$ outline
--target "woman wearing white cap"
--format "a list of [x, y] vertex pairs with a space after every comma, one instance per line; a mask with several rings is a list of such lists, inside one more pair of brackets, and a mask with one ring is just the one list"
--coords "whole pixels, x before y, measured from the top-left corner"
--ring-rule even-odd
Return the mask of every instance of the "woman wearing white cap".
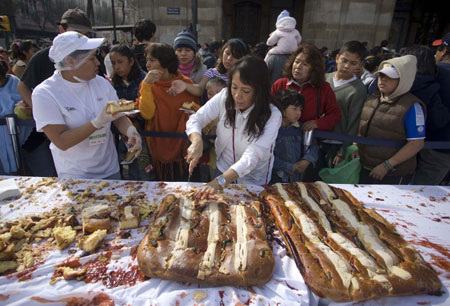
[[56, 71], [52, 76], [36, 87], [32, 94], [33, 106], [33, 114], [38, 131], [43, 131], [51, 141], [50, 147], [57, 171], [59, 177], [86, 178], [120, 179], [120, 173], [118, 159], [110, 127], [112, 121], [122, 134], [126, 135], [133, 145], [131, 150], [139, 153], [141, 149], [141, 138], [136, 129], [128, 118], [122, 113], [111, 115], [106, 112], [106, 105], [108, 101], [119, 100], [115, 91], [108, 81], [97, 75], [99, 63], [95, 56], [96, 48], [102, 44], [103, 39], [90, 39], [83, 35], [76, 32], [69, 31], [59, 35], [54, 39], [53, 44], [49, 52], [49, 57], [55, 64]]

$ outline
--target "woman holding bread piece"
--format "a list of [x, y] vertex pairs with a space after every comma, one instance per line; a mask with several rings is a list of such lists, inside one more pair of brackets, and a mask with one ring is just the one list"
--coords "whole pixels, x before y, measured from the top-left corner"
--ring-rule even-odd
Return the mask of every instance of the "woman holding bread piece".
[[[190, 79], [182, 74], [178, 69], [178, 59], [171, 45], [163, 43], [152, 43], [146, 48], [147, 68], [148, 72], [141, 85], [138, 99], [140, 114], [145, 120], [145, 130], [157, 132], [178, 133], [184, 133], [188, 116], [183, 110], [181, 110], [183, 103], [193, 101], [198, 103], [199, 99], [186, 91], [176, 96], [172, 96], [167, 92], [171, 85], [173, 80], [180, 80], [187, 83], [194, 83]], [[171, 180], [180, 181], [185, 179], [187, 175], [187, 169], [183, 159], [187, 146], [187, 140], [180, 138], [154, 137], [148, 137], [146, 138], [152, 159], [153, 165], [159, 180]]]
[[270, 180], [273, 163], [273, 151], [282, 117], [280, 111], [271, 103], [270, 88], [270, 81], [268, 69], [264, 61], [260, 58], [247, 56], [239, 60], [230, 70], [230, 81], [227, 87], [210, 99], [206, 104], [190, 117], [187, 123], [186, 133], [189, 137], [191, 144], [187, 152], [186, 161], [190, 164], [189, 171], [191, 172], [198, 162], [203, 152], [203, 144], [201, 134], [201, 129], [217, 118], [219, 119], [216, 130], [217, 137], [215, 143], [215, 147], [217, 158], [216, 178], [198, 189], [196, 196], [206, 197], [223, 189], [225, 185], [235, 181], [239, 183], [246, 183], [260, 185], [267, 184]]
[[97, 76], [99, 63], [95, 56], [97, 47], [102, 44], [103, 39], [91, 39], [74, 31], [68, 31], [57, 36], [54, 40], [49, 52], [49, 57], [55, 64], [56, 71], [53, 75], [36, 87], [32, 94], [33, 106], [33, 114], [38, 131], [43, 131], [51, 141], [50, 147], [57, 171], [59, 177], [68, 178], [120, 179], [119, 163], [110, 127], [112, 122], [122, 134], [126, 135], [133, 145], [129, 151], [141, 152], [141, 137], [129, 119], [123, 113], [109, 114], [107, 110], [109, 101], [117, 101], [118, 97], [109, 82], [101, 77]]

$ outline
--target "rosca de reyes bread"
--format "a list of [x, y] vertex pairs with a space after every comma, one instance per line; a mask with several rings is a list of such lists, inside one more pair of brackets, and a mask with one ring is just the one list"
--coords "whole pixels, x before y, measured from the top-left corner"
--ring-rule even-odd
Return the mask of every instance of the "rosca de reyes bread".
[[330, 186], [322, 182], [306, 183], [276, 184], [267, 188], [260, 195], [265, 204], [269, 207], [278, 228], [307, 285], [319, 296], [340, 302], [359, 301], [386, 296], [397, 296], [423, 294], [439, 294], [442, 285], [435, 271], [425, 263], [423, 259], [415, 249], [398, 234], [393, 226], [373, 210], [365, 208], [348, 191]]
[[200, 105], [199, 105], [195, 102], [185, 102], [182, 104], [182, 108], [183, 108], [187, 110], [198, 111], [200, 109]]
[[239, 286], [262, 285], [271, 279], [274, 269], [274, 257], [271, 249], [265, 240], [265, 227], [262, 220], [260, 202], [256, 201], [243, 205], [230, 205], [222, 200], [209, 200], [193, 201], [185, 197], [177, 197], [172, 194], [164, 198], [159, 208], [154, 221], [139, 246], [137, 256], [139, 265], [144, 274], [149, 277], [188, 282], [215, 285], [230, 285]]
[[121, 100], [107, 102], [107, 113], [111, 114], [115, 114], [119, 112], [122, 112], [134, 110], [134, 101], [130, 101], [123, 99], [119, 99]]

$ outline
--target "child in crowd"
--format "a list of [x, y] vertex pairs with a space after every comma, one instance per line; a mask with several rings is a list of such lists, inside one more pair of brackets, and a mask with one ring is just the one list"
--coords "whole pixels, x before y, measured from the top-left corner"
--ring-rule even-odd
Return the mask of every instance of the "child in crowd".
[[364, 69], [365, 69], [364, 73], [360, 77], [364, 85], [365, 85], [367, 89], [369, 86], [376, 78], [374, 74], [377, 70], [381, 60], [380, 58], [372, 55], [369, 55], [365, 57], [364, 62]]
[[[361, 42], [357, 41], [349, 41], [344, 44], [336, 58], [337, 66], [337, 71], [325, 74], [325, 79], [331, 86], [336, 96], [336, 99], [341, 111], [341, 119], [334, 128], [333, 132], [348, 135], [357, 135], [361, 111], [367, 94], [367, 90], [361, 80], [354, 75], [354, 71], [362, 68], [365, 49]], [[344, 143], [340, 141], [330, 140], [324, 140], [321, 144], [318, 165], [323, 167], [318, 167], [318, 169], [325, 167], [330, 168], [335, 165], [343, 159], [346, 148], [352, 143]]]
[[12, 58], [15, 63], [12, 70], [17, 77], [21, 78], [25, 70], [27, 64], [31, 58], [39, 49], [37, 45], [30, 40], [18, 41], [13, 42], [10, 47], [12, 52]]
[[[123, 99], [136, 101], [140, 84], [147, 74], [140, 68], [140, 67], [131, 48], [124, 44], [112, 46], [110, 53], [110, 58], [113, 69], [112, 80], [112, 84], [117, 94], [119, 99]], [[147, 147], [143, 145], [143, 149], [140, 155], [130, 163], [130, 161], [123, 161], [122, 172], [122, 178], [132, 180], [148, 180], [152, 178], [149, 171], [150, 159]], [[139, 130], [144, 129], [144, 120], [139, 114], [135, 114], [131, 119], [135, 127]], [[125, 158], [128, 149], [125, 144], [127, 142], [122, 139], [118, 145], [118, 153], [121, 160]]]
[[[216, 155], [214, 145], [214, 140], [210, 139], [206, 140], [204, 138], [203, 145], [204, 153], [202, 157], [199, 162], [200, 164], [200, 181], [204, 182], [208, 182], [214, 177], [214, 173], [216, 166]], [[218, 77], [210, 78], [206, 84], [207, 99], [209, 100], [222, 90], [222, 89], [227, 87], [227, 83], [222, 78]], [[220, 120], [216, 119], [202, 129], [203, 135], [215, 135], [216, 131], [217, 123]], [[207, 168], [202, 165], [206, 165], [208, 169]]]
[[[281, 135], [279, 133], [276, 142], [274, 153], [274, 161], [271, 184], [280, 182], [285, 183], [294, 182], [303, 180], [303, 174], [310, 164], [314, 164], [317, 160], [318, 156], [318, 145], [314, 139], [309, 149], [303, 146], [303, 138], [302, 134], [294, 135]], [[294, 90], [287, 89], [277, 92], [275, 99], [282, 112], [282, 123], [279, 131], [283, 131], [292, 132], [296, 131], [300, 133], [301, 129], [301, 122], [299, 121], [305, 102], [304, 96]]]
[[287, 10], [283, 10], [277, 18], [276, 26], [276, 30], [271, 33], [266, 43], [268, 46], [272, 46], [276, 45], [275, 47], [271, 48], [268, 52], [265, 60], [267, 60], [267, 56], [274, 54], [291, 54], [295, 50], [301, 42], [302, 38], [298, 30], [296, 30], [296, 19], [289, 16], [289, 12]]
[[271, 84], [275, 83], [278, 79], [283, 78], [283, 68], [291, 53], [296, 50], [302, 39], [300, 33], [295, 28], [296, 24], [296, 20], [289, 16], [289, 11], [283, 10], [278, 17], [276, 24], [277, 29], [271, 33], [266, 43], [268, 47], [272, 46], [276, 44], [277, 45], [267, 51], [264, 60], [268, 67], [271, 78]]
[[[370, 96], [365, 103], [361, 115], [359, 134], [364, 137], [379, 138], [396, 141], [408, 141], [402, 148], [395, 148], [358, 144], [362, 167], [360, 178], [360, 184], [408, 184], [416, 168], [416, 155], [424, 147], [425, 129], [425, 106], [421, 100], [409, 92], [413, 84], [417, 68], [417, 61], [414, 55], [406, 55], [382, 62], [378, 74], [378, 83], [379, 93]], [[353, 157], [357, 156], [359, 152], [354, 152]]]
[[207, 83], [206, 84], [206, 88], [208, 100], [209, 100], [215, 95], [221, 91], [221, 90], [227, 86], [227, 85], [226, 81], [219, 77], [214, 77], [210, 79], [209, 79]]

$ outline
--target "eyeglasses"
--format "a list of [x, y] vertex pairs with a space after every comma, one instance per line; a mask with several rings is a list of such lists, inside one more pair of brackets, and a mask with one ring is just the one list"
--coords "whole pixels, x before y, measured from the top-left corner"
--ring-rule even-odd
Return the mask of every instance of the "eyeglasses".
[[79, 33], [88, 37], [88, 38], [92, 38], [94, 37], [94, 33], [92, 32], [88, 32], [76, 31]]
[[[88, 37], [89, 38], [93, 38], [94, 36], [94, 32], [87, 32], [81, 31], [74, 29], [71, 28], [72, 31], [75, 31], [79, 33]], [[69, 25], [66, 23], [61, 23], [58, 25], [61, 25], [63, 27], [64, 31], [68, 31]]]

